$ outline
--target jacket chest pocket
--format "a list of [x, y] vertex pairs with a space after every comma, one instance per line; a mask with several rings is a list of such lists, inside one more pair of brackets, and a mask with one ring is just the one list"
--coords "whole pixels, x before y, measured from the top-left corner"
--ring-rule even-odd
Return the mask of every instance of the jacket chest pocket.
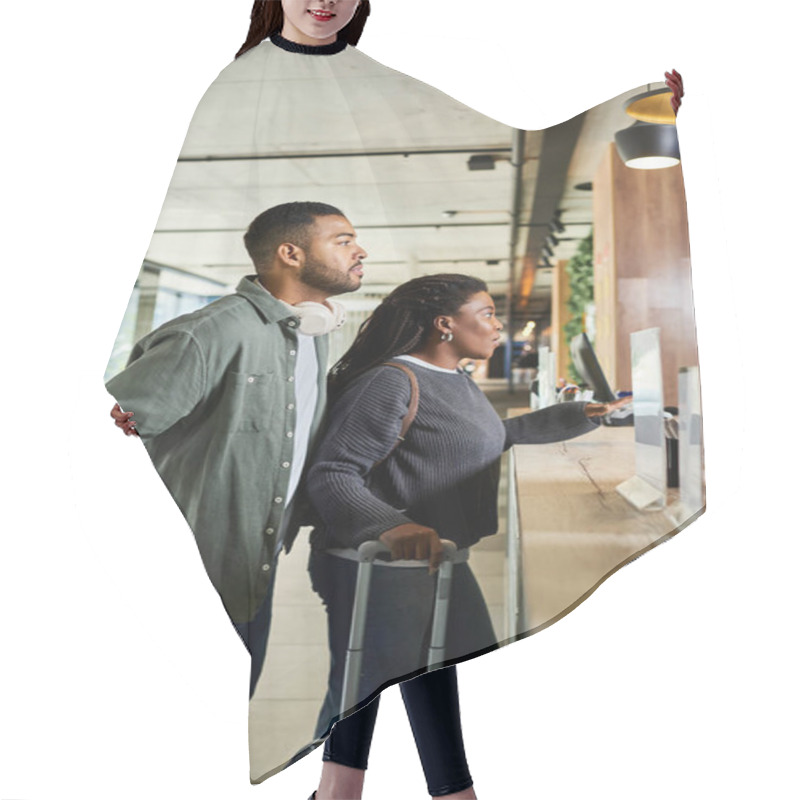
[[242, 433], [263, 431], [270, 427], [270, 423], [274, 424], [274, 413], [276, 408], [281, 408], [277, 382], [274, 373], [255, 373], [229, 372], [228, 377], [227, 405], [231, 418], [230, 429], [236, 433]]

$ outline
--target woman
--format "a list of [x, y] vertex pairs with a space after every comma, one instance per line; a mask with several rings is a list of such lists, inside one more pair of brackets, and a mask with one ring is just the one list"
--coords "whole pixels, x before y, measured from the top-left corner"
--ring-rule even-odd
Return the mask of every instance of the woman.
[[[445, 659], [452, 661], [493, 649], [497, 644], [486, 604], [467, 562], [469, 546], [497, 530], [498, 458], [515, 443], [541, 443], [565, 440], [594, 430], [598, 418], [620, 404], [565, 403], [509, 420], [501, 420], [477, 385], [457, 365], [464, 359], [488, 359], [499, 344], [501, 327], [485, 282], [463, 275], [435, 275], [414, 279], [393, 290], [364, 324], [353, 346], [333, 368], [329, 381], [330, 401], [328, 427], [308, 476], [308, 492], [321, 520], [312, 537], [311, 577], [328, 610], [331, 660], [328, 694], [319, 719], [318, 733], [322, 735], [335, 717], [340, 699], [343, 666], [356, 577], [355, 550], [362, 542], [377, 538], [391, 549], [392, 564], [374, 566], [367, 617], [363, 667], [359, 698], [373, 696], [387, 683], [423, 669], [436, 578], [432, 573], [441, 552], [440, 537], [456, 543]], [[410, 680], [401, 687], [432, 797], [474, 798], [460, 732], [455, 667], [449, 667]], [[318, 799], [359, 796], [378, 704], [377, 697], [370, 705], [337, 723], [326, 744]], [[418, 410], [404, 439], [397, 443], [412, 395], [410, 377], [389, 364], [407, 365], [419, 385]], [[408, 565], [407, 559], [427, 559], [431, 567]]]

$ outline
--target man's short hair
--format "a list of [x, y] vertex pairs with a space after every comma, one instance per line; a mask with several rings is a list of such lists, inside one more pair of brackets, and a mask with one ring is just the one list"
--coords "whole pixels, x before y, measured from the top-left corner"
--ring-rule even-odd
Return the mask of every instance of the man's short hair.
[[272, 207], [259, 215], [251, 222], [244, 236], [244, 244], [259, 274], [270, 268], [280, 245], [288, 242], [307, 251], [310, 244], [311, 230], [317, 217], [326, 216], [344, 216], [342, 211], [328, 204], [316, 202], [291, 202]]

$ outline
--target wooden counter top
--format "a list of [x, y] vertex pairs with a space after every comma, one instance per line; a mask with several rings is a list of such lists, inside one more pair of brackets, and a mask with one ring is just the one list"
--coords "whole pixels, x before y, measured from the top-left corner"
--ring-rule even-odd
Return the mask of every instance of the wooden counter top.
[[676, 511], [677, 492], [669, 496], [667, 509], [637, 512], [614, 488], [635, 473], [633, 427], [600, 427], [595, 431], [567, 442], [547, 445], [518, 445], [513, 448], [512, 460], [516, 516], [516, 553], [511, 562], [518, 559], [521, 579], [518, 584], [516, 626], [518, 631], [529, 631], [552, 623], [580, 603], [609, 575], [641, 553], [676, 533], [692, 518]]

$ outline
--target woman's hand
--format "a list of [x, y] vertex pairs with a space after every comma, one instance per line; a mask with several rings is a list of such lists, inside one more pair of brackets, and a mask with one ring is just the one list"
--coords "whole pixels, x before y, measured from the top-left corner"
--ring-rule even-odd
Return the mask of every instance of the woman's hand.
[[109, 415], [115, 420], [115, 425], [121, 429], [128, 436], [132, 435], [139, 436], [133, 416], [133, 412], [123, 412], [119, 404], [115, 403]]
[[440, 564], [443, 550], [440, 538], [435, 530], [415, 523], [406, 523], [389, 530], [379, 536], [379, 540], [391, 549], [391, 560], [404, 559], [429, 560], [429, 572], [434, 572]]
[[587, 403], [585, 410], [586, 417], [595, 417], [604, 416], [625, 406], [631, 403], [633, 399], [630, 395], [609, 403]]
[[665, 81], [669, 89], [672, 91], [673, 95], [670, 100], [673, 111], [676, 115], [681, 104], [681, 99], [684, 94], [682, 76], [674, 69], [670, 72], [665, 72]]

